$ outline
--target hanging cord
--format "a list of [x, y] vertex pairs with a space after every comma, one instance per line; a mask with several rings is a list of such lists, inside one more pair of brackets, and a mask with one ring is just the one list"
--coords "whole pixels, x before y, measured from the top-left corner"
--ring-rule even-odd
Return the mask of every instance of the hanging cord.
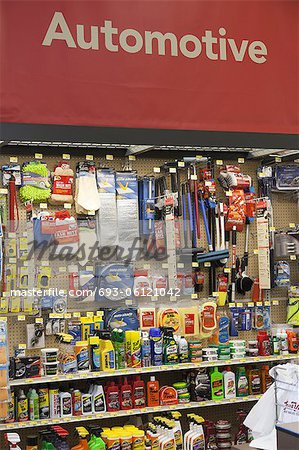
[[[16, 232], [18, 228], [19, 224], [19, 211], [17, 199], [15, 180], [15, 177], [14, 179], [13, 175], [9, 181], [9, 226], [10, 232]], [[16, 215], [15, 217], [15, 213], [16, 211]]]

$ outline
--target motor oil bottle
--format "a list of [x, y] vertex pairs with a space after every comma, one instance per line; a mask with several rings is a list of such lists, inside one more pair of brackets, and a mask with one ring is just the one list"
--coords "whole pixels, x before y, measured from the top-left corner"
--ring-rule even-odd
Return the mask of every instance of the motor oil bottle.
[[25, 395], [23, 390], [20, 390], [19, 393], [17, 401], [17, 413], [18, 421], [20, 422], [24, 422], [29, 420], [28, 405], [28, 400], [26, 396]]

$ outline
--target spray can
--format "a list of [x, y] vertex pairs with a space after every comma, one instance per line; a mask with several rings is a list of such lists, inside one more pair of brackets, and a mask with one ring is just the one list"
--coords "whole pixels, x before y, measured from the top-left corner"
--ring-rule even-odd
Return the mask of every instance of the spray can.
[[28, 400], [26, 396], [25, 395], [23, 390], [20, 390], [19, 392], [17, 404], [17, 413], [18, 421], [20, 422], [24, 422], [29, 420], [28, 407]]
[[163, 364], [163, 341], [162, 332], [160, 328], [151, 328], [149, 334], [151, 345], [151, 349], [152, 365], [155, 366], [159, 366]]
[[151, 346], [149, 337], [147, 332], [142, 332], [141, 343], [141, 363], [142, 367], [150, 367], [151, 365]]
[[47, 388], [41, 388], [38, 390], [39, 402], [39, 415], [40, 419], [49, 419], [50, 415], [49, 404], [49, 389]]
[[82, 398], [80, 390], [74, 390], [72, 393], [72, 397], [73, 415], [76, 416], [81, 416], [82, 414]]
[[50, 413], [50, 417], [51, 419], [56, 418], [60, 418], [60, 404], [59, 389], [50, 389], [49, 391], [49, 395]]
[[7, 423], [11, 423], [15, 422], [15, 394], [13, 390], [11, 393], [11, 397], [8, 406], [8, 412], [7, 419], [4, 421]]

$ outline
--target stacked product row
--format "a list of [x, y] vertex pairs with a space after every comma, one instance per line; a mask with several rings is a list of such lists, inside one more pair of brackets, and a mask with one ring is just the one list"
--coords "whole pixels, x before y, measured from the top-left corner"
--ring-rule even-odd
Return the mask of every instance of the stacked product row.
[[248, 366], [245, 370], [245, 366], [237, 367], [236, 373], [228, 366], [221, 371], [216, 367], [210, 370], [200, 369], [189, 372], [186, 378], [171, 385], [160, 386], [159, 381], [152, 377], [146, 382], [138, 376], [120, 378], [116, 381], [110, 381], [103, 386], [99, 384], [91, 384], [87, 390], [83, 391], [76, 388], [61, 389], [43, 387], [38, 390], [30, 389], [26, 396], [22, 389], [16, 395], [13, 391], [9, 407], [8, 423], [17, 421], [22, 422], [33, 421], [43, 419], [53, 419], [76, 416], [84, 416], [96, 413], [135, 409], [147, 407], [167, 406], [207, 400], [231, 399], [251, 395], [258, 395], [265, 392], [273, 382], [269, 372], [269, 367], [264, 365], [260, 368]]

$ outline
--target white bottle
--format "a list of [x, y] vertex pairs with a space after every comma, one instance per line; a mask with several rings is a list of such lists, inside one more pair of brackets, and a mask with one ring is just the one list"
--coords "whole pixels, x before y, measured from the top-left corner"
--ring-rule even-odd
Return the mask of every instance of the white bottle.
[[224, 396], [226, 398], [235, 398], [236, 396], [236, 382], [235, 375], [232, 371], [230, 367], [227, 367], [225, 371], [223, 373]]
[[92, 395], [89, 393], [83, 393], [81, 399], [82, 397], [82, 415], [87, 415], [92, 413]]
[[203, 426], [200, 424], [196, 424], [195, 430], [190, 439], [190, 441], [189, 450], [205, 449], [205, 441], [204, 437]]
[[282, 329], [280, 335], [280, 353], [283, 355], [287, 355], [289, 353], [288, 350], [288, 343], [287, 334], [285, 329]]
[[188, 362], [189, 358], [189, 350], [188, 343], [185, 337], [183, 336], [181, 337], [180, 337], [178, 341], [178, 345], [179, 361], [183, 363], [186, 362]]
[[106, 406], [104, 390], [102, 386], [100, 385], [95, 385], [92, 394], [92, 408], [93, 412], [97, 413], [98, 412], [105, 412], [106, 410]]
[[60, 406], [60, 416], [63, 417], [72, 417], [73, 413], [72, 404], [72, 396], [70, 392], [60, 392], [59, 396]]
[[185, 432], [184, 439], [184, 441], [183, 446], [184, 450], [188, 450], [189, 444], [189, 437], [194, 431], [194, 422], [193, 418], [191, 418], [189, 424], [189, 429], [186, 434]]

